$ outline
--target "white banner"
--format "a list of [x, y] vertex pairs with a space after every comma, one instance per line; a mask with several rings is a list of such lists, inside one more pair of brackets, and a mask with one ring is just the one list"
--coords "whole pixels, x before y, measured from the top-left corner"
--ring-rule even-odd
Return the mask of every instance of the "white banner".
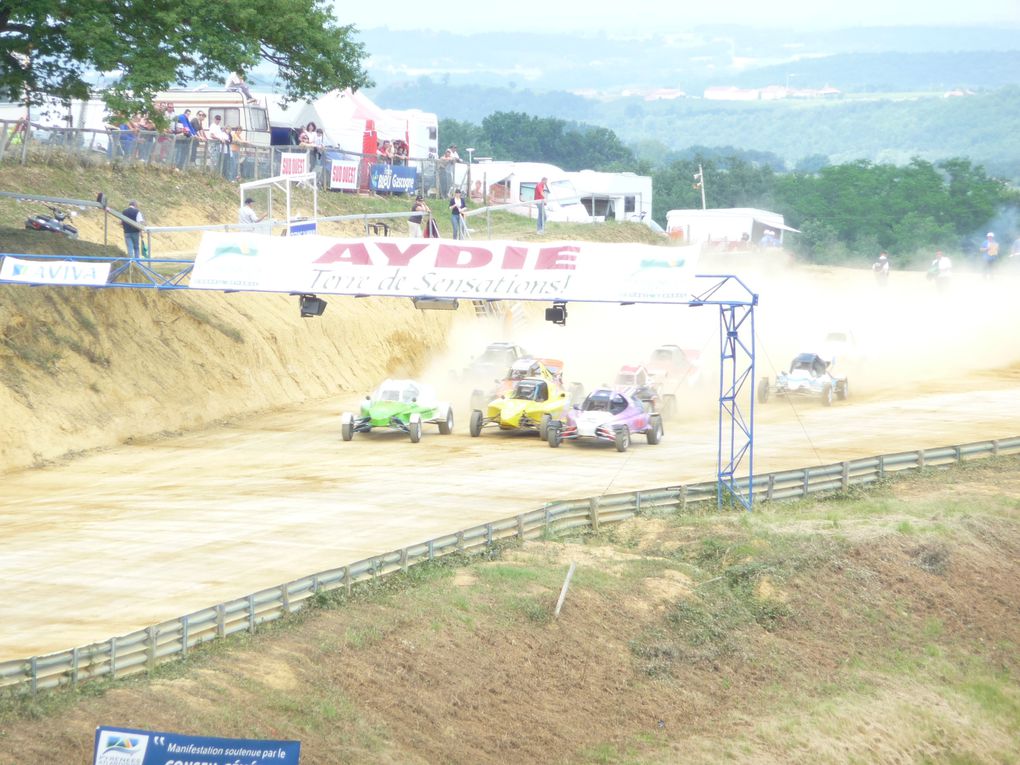
[[242, 290], [309, 294], [367, 295], [502, 300], [580, 301], [643, 303], [688, 303], [696, 264], [696, 248], [581, 242], [538, 242], [488, 241], [481, 243], [436, 239], [380, 238], [344, 239], [312, 235], [294, 238], [245, 233], [205, 233], [190, 278], [191, 289]]
[[108, 282], [111, 263], [107, 262], [88, 261], [40, 260], [29, 261], [17, 259], [10, 256], [4, 256], [0, 274], [0, 281], [9, 281], [42, 284], [100, 286]]
[[280, 175], [285, 176], [300, 175], [309, 172], [308, 167], [308, 158], [307, 154], [301, 153], [281, 153]]
[[357, 190], [358, 186], [358, 175], [359, 163], [356, 161], [346, 161], [334, 160], [331, 163], [330, 182], [329, 188], [343, 190]]

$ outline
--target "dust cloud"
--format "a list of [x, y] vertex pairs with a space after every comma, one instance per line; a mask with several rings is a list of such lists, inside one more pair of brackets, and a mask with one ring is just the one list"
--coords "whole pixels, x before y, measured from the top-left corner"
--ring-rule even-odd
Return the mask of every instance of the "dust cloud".
[[[1020, 364], [1020, 264], [1006, 260], [991, 280], [970, 264], [959, 264], [948, 289], [941, 290], [920, 271], [893, 270], [885, 287], [880, 286], [869, 269], [801, 265], [784, 258], [753, 262], [742, 256], [702, 263], [699, 272], [734, 274], [760, 299], [755, 315], [756, 376], [774, 378], [798, 353], [813, 352], [835, 355], [835, 369], [849, 378], [853, 398], [881, 395], [892, 391], [921, 392], [937, 383], [985, 370], [999, 370]], [[457, 403], [466, 402], [480, 382], [463, 379], [465, 370], [490, 342], [515, 342], [531, 355], [562, 359], [565, 381], [581, 383], [586, 392], [613, 381], [621, 365], [647, 364], [652, 351], [661, 344], [675, 344], [700, 358], [700, 380], [679, 397], [681, 413], [713, 415], [717, 412], [720, 334], [719, 310], [715, 307], [570, 303], [564, 327], [543, 320], [548, 303], [526, 302], [496, 319], [475, 319], [472, 308], [463, 306], [447, 342], [446, 352], [433, 358], [423, 376], [444, 396]], [[842, 333], [848, 340], [837, 344], [826, 340], [831, 333]]]

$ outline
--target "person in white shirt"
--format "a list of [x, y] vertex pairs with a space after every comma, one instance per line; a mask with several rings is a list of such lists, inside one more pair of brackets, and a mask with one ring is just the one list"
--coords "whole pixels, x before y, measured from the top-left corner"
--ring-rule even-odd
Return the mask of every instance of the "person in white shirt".
[[253, 206], [255, 201], [251, 198], [247, 198], [239, 213], [239, 223], [245, 225], [254, 225], [262, 221], [265, 216], [259, 217]]
[[249, 103], [255, 103], [256, 101], [247, 84], [238, 72], [231, 72], [228, 76], [225, 83], [227, 91], [236, 92], [241, 92], [245, 97]]

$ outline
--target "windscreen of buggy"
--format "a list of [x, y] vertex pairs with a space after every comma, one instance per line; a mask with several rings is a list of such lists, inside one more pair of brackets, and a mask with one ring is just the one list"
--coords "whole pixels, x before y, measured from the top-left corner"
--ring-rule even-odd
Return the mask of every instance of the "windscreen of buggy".
[[537, 381], [527, 380], [516, 383], [512, 397], [516, 399], [540, 401], [545, 400], [545, 384]]
[[583, 411], [610, 411], [611, 391], [600, 390], [592, 393], [585, 400], [582, 406]]

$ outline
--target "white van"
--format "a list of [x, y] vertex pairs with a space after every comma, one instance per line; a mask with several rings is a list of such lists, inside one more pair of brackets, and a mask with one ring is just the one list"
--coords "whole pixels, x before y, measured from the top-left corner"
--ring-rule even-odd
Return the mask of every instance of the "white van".
[[270, 128], [267, 108], [265, 103], [248, 104], [243, 93], [223, 90], [171, 90], [158, 93], [153, 98], [154, 103], [168, 103], [172, 105], [175, 114], [181, 114], [186, 109], [190, 109], [192, 118], [200, 111], [205, 112], [206, 117], [202, 124], [209, 126], [218, 114], [221, 118], [221, 124], [226, 131], [240, 125], [245, 141], [259, 147], [270, 146]]

